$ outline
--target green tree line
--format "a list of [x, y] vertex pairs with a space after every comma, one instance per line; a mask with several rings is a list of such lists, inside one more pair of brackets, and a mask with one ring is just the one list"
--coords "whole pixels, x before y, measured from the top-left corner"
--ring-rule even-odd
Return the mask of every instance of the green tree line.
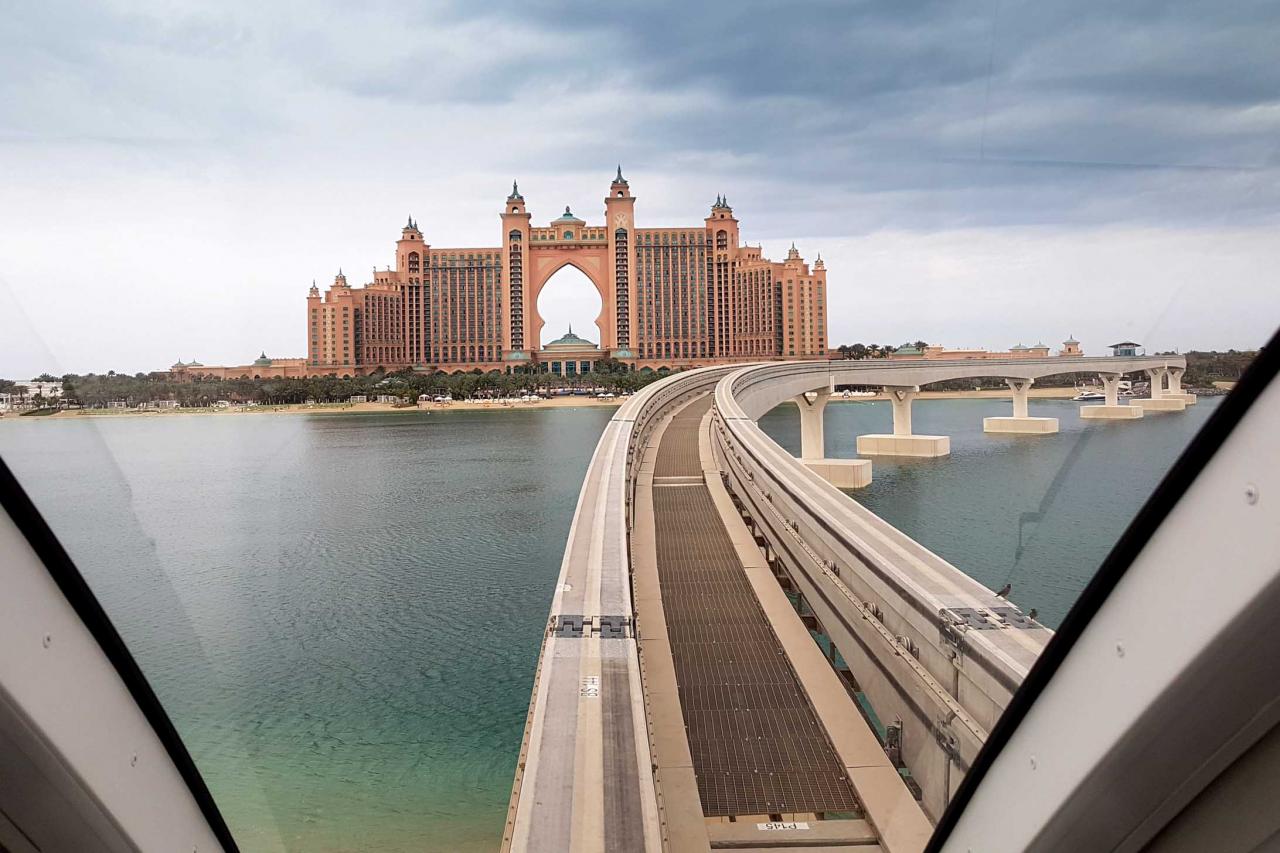
[[[176, 382], [165, 372], [129, 374], [68, 374], [61, 377], [65, 400], [89, 407], [105, 407], [109, 402], [122, 401], [129, 406], [163, 400], [175, 400], [182, 407], [204, 407], [221, 400], [240, 403], [253, 402], [271, 405], [295, 404], [313, 400], [319, 403], [344, 402], [353, 396], [391, 395], [412, 403], [422, 394], [450, 396], [457, 399], [505, 397], [524, 392], [576, 389], [630, 393], [667, 374], [667, 371], [625, 371], [613, 360], [602, 360], [587, 374], [562, 378], [551, 374], [510, 374], [478, 371], [458, 373], [404, 371], [346, 378], [324, 376], [304, 378], [230, 379], [201, 378]], [[4, 380], [11, 387], [20, 383]], [[56, 376], [44, 381], [59, 381]]]

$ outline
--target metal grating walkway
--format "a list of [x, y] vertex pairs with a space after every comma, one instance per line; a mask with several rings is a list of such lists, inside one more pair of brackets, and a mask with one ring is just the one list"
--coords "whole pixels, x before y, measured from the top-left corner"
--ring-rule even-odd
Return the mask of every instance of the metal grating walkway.
[[711, 404], [710, 396], [689, 405], [670, 422], [659, 445], [653, 491], [659, 580], [684, 720], [704, 814], [710, 816], [853, 811], [857, 806], [847, 778], [751, 588], [709, 492], [702, 483], [698, 451], [698, 425]]

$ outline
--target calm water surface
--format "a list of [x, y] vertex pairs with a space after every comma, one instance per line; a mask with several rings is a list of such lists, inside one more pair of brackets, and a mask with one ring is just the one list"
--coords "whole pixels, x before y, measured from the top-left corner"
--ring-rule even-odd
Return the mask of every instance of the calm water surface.
[[[341, 415], [168, 416], [73, 420], [6, 419], [0, 426], [0, 452], [21, 478], [94, 587], [168, 708], [245, 851], [493, 850], [500, 837], [539, 644], [581, 478], [611, 409], [567, 410]], [[996, 437], [981, 434], [982, 416], [1007, 413], [1007, 400], [916, 401], [915, 430], [952, 436], [952, 456], [937, 460], [875, 461], [874, 484], [853, 496], [993, 589], [1011, 581], [1014, 600], [1055, 626], [1157, 481], [1217, 402], [1208, 399], [1182, 414], [1150, 415], [1137, 422], [1083, 425], [1072, 402], [1032, 401], [1033, 413], [1060, 417], [1062, 432], [1056, 436]], [[838, 403], [827, 408], [828, 455], [852, 457], [857, 433], [890, 431], [888, 403]], [[791, 451], [798, 451], [798, 414], [785, 405], [762, 420], [765, 429]]]
[[243, 849], [311, 851], [493, 850], [500, 839], [538, 649], [572, 513], [591, 452], [613, 409], [371, 415], [187, 416], [0, 423], [0, 449], [92, 584], [178, 726]]

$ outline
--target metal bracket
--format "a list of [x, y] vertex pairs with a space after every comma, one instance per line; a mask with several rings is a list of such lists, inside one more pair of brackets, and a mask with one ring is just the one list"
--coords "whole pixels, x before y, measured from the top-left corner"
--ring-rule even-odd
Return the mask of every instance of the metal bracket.
[[982, 630], [998, 630], [1001, 626], [991, 621], [986, 617], [990, 614], [985, 610], [977, 608], [948, 608], [942, 612], [955, 616], [960, 620], [959, 625], [964, 628]]
[[584, 630], [589, 624], [582, 615], [558, 615], [553, 617], [552, 624], [552, 632], [555, 637], [570, 637], [581, 638], [584, 634]]
[[1002, 624], [1019, 629], [1033, 629], [1041, 627], [1017, 608], [1011, 607], [990, 607], [991, 612], [999, 619]]
[[550, 632], [554, 637], [569, 638], [588, 638], [595, 636], [604, 639], [623, 639], [631, 636], [631, 620], [629, 616], [618, 614], [601, 615], [594, 617], [575, 614], [553, 615], [550, 625]]

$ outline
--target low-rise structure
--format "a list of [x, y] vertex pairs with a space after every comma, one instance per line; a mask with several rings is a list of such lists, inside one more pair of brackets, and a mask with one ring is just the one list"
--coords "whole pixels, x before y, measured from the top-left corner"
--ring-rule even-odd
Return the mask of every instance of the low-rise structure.
[[[966, 360], [1036, 358], [1050, 358], [1050, 347], [1042, 343], [1029, 346], [1019, 343], [1012, 347], [1007, 351], [991, 351], [979, 348], [947, 348], [940, 345], [927, 345], [923, 349], [910, 345], [898, 348], [890, 353], [888, 358], [898, 360], [914, 359], [937, 360]], [[1069, 337], [1056, 355], [1060, 357], [1078, 357], [1083, 355], [1079, 341]]]
[[249, 364], [236, 366], [206, 366], [194, 360], [185, 364], [180, 360], [169, 368], [169, 378], [175, 381], [192, 381], [203, 378], [216, 379], [258, 379], [303, 378], [309, 375], [305, 359], [298, 358], [275, 359], [267, 357], [264, 350], [259, 357]]

